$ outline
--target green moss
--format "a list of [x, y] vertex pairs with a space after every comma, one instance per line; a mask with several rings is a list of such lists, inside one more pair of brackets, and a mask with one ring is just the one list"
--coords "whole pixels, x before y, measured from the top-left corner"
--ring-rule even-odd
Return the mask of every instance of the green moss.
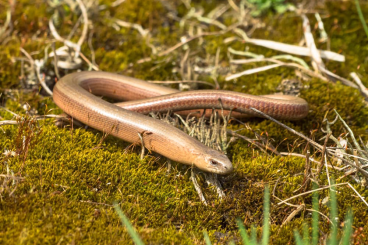
[[[207, 230], [212, 242], [224, 243], [231, 240], [240, 241], [235, 218], [241, 218], [248, 230], [251, 224], [255, 224], [260, 233], [263, 218], [262, 207], [264, 186], [268, 183], [276, 196], [283, 199], [293, 196], [304, 180], [303, 174], [305, 161], [299, 158], [266, 156], [246, 143], [239, 141], [233, 144], [229, 152], [236, 170], [233, 174], [220, 178], [227, 196], [221, 203], [218, 199], [215, 190], [206, 186], [203, 176], [198, 177], [209, 205], [202, 205], [189, 178], [190, 169], [176, 163], [168, 174], [165, 161], [154, 154], [139, 160], [139, 149], [133, 149], [129, 144], [112, 137], [103, 138], [102, 133], [88, 129], [61, 129], [54, 126], [52, 119], [36, 123], [26, 116], [23, 105], [28, 102], [40, 115], [48, 113], [61, 113], [51, 99], [40, 96], [38, 90], [28, 94], [21, 91], [12, 95], [2, 94], [2, 102], [5, 107], [25, 117], [21, 126], [2, 126], [0, 133], [0, 152], [11, 150], [19, 154], [14, 157], [0, 154], [0, 173], [25, 178], [15, 182], [10, 178], [0, 177], [0, 243], [58, 244], [76, 243], [133, 244], [112, 207], [113, 201], [117, 201], [145, 242], [153, 244], [203, 244], [203, 230]], [[96, 62], [102, 70], [118, 72], [144, 79], [157, 80], [177, 79], [178, 75], [172, 72], [173, 68], [177, 68], [183, 53], [182, 49], [173, 52], [167, 57], [155, 57], [147, 43], [136, 30], [127, 28], [116, 30], [110, 26], [113, 18], [140, 24], [151, 32], [151, 41], [158, 47], [168, 48], [176, 44], [185, 32], [176, 22], [161, 16], [166, 15], [167, 9], [160, 1], [150, 1], [146, 4], [131, 0], [116, 8], [111, 8], [111, 1], [100, 1], [108, 5], [106, 9], [93, 16], [94, 32], [92, 42], [95, 52]], [[17, 32], [5, 43], [0, 45], [0, 86], [2, 90], [19, 88], [20, 62], [12, 62], [11, 58], [23, 56], [18, 49], [22, 47], [29, 52], [42, 50], [33, 58], [41, 58], [48, 38], [47, 33], [48, 20], [53, 12], [40, 0], [31, 5], [26, 1], [18, 1], [13, 18]], [[309, 88], [302, 91], [300, 95], [309, 102], [311, 111], [307, 118], [298, 122], [284, 122], [290, 126], [308, 136], [313, 129], [319, 129], [326, 112], [336, 109], [357, 135], [366, 135], [368, 112], [359, 93], [338, 83], [332, 84], [313, 79], [305, 83]], [[359, 30], [359, 19], [354, 16], [354, 4], [328, 3], [329, 18], [323, 19], [331, 40], [331, 49], [346, 54], [347, 63], [327, 62], [328, 68], [346, 77], [350, 71], [365, 72], [367, 51], [365, 34]], [[255, 94], [273, 93], [282, 79], [294, 77], [294, 71], [287, 68], [280, 68], [226, 82], [223, 75], [219, 77], [219, 84], [225, 89]], [[266, 27], [255, 32], [253, 37], [269, 39], [296, 44], [302, 37], [301, 21], [290, 13], [283, 16], [269, 16], [265, 19]], [[293, 240], [293, 229], [300, 228], [303, 222], [310, 219], [309, 212], [303, 211], [290, 222], [281, 227], [282, 222], [295, 208], [277, 204], [279, 200], [271, 197], [271, 240], [273, 244], [284, 244]], [[238, 42], [224, 44], [223, 40], [232, 34], [205, 37], [201, 47], [196, 40], [187, 45], [198, 52], [198, 58], [213, 60], [218, 48], [220, 52], [220, 60], [226, 59], [227, 46], [241, 51], [248, 45], [251, 52], [272, 56], [278, 52]], [[277, 149], [281, 151], [302, 151], [305, 145], [298, 145], [297, 137], [266, 120], [253, 119], [248, 122], [251, 127], [269, 138], [276, 145], [287, 138]], [[365, 235], [367, 228], [367, 209], [349, 188], [343, 187], [338, 196], [341, 221], [348, 206], [353, 206], [356, 228], [363, 227]], [[64, 20], [61, 24], [55, 23], [61, 35], [67, 36], [79, 16], [63, 7], [59, 11]], [[192, 1], [195, 8], [203, 8], [206, 14], [217, 5], [218, 1]], [[311, 196], [302, 196], [290, 202], [297, 204], [305, 203], [307, 207], [311, 207]], [[178, 16], [182, 17], [188, 12], [181, 1], [173, 1], [178, 9]], [[12, 119], [14, 115], [0, 109], [0, 116], [4, 119]], [[84, 44], [81, 51], [90, 58], [92, 53], [88, 45]], [[321, 220], [321, 230], [326, 233], [330, 227], [326, 220]], [[340, 123], [333, 127], [336, 136], [344, 131]], [[153, 60], [139, 65], [135, 61], [149, 56]], [[364, 197], [368, 195], [364, 187], [353, 185]], [[328, 213], [328, 207], [321, 205], [321, 212]], [[230, 65], [225, 61], [219, 65], [225, 69]], [[201, 75], [198, 79], [209, 80], [207, 75]], [[331, 170], [331, 175], [338, 177], [340, 173]], [[353, 14], [340, 15], [342, 9]], [[230, 16], [221, 21], [231, 23]], [[317, 140], [322, 135], [319, 130], [315, 136]], [[366, 5], [361, 5], [365, 14], [368, 9]], [[218, 31], [217, 27], [211, 27], [209, 31]], [[322, 175], [322, 182], [326, 184], [326, 176]], [[253, 64], [238, 69], [252, 68]], [[330, 113], [327, 118], [332, 119], [334, 115]], [[235, 129], [242, 126], [230, 125]], [[321, 198], [328, 193], [321, 192]]]

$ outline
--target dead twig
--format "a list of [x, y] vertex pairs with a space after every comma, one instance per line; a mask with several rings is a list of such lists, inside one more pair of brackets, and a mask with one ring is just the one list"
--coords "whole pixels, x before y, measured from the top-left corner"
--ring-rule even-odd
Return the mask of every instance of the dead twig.
[[[34, 116], [33, 119], [36, 120], [44, 120], [50, 118], [62, 119], [66, 119], [68, 117], [60, 115], [55, 115], [51, 114], [49, 115], [42, 115]], [[22, 121], [16, 120], [2, 120], [4, 121], [0, 121], [0, 126], [7, 125], [17, 125], [21, 123], [22, 123]]]

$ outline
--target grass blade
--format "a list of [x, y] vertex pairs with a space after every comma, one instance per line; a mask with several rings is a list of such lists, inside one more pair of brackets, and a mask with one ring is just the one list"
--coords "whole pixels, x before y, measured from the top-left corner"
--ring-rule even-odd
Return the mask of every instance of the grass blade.
[[350, 240], [352, 233], [353, 215], [353, 213], [351, 209], [347, 212], [345, 219], [344, 225], [343, 236], [341, 241], [341, 245], [348, 245], [350, 244]]
[[207, 232], [205, 231], [203, 231], [204, 238], [206, 245], [211, 245], [211, 242]]
[[331, 227], [331, 232], [329, 242], [328, 244], [331, 245], [337, 245], [338, 225], [338, 215], [337, 204], [336, 191], [336, 187], [334, 186], [335, 182], [332, 178], [331, 183], [331, 185], [333, 185], [330, 190], [330, 217], [332, 222]]
[[251, 233], [250, 244], [253, 245], [257, 245], [257, 236], [256, 227], [253, 225], [251, 225]]
[[121, 209], [118, 205], [119, 204], [114, 203], [114, 206], [115, 210], [117, 213], [123, 224], [127, 229], [127, 231], [131, 237], [133, 241], [136, 245], [144, 245], [144, 244], [140, 238], [138, 234], [134, 229], [134, 228], [131, 224], [129, 220], [125, 215]]
[[297, 232], [295, 229], [294, 234], [296, 245], [304, 245], [304, 244], [300, 235], [298, 231]]
[[368, 28], [366, 23], [362, 12], [360, 7], [359, 2], [358, 0], [355, 0], [357, 10], [358, 14], [358, 15], [363, 26], [365, 32], [368, 38]]
[[304, 223], [303, 226], [303, 240], [304, 244], [308, 245], [310, 244], [309, 235], [310, 235], [309, 232], [309, 227], [307, 223]]
[[270, 226], [269, 222], [270, 218], [270, 197], [269, 188], [270, 187], [266, 186], [264, 196], [264, 219], [262, 237], [262, 245], [267, 245], [269, 242], [270, 230]]
[[244, 245], [249, 245], [251, 244], [249, 238], [249, 236], [248, 236], [243, 223], [240, 219], [236, 219], [238, 220], [236, 221], [239, 228], [240, 236], [241, 234], [242, 240]]

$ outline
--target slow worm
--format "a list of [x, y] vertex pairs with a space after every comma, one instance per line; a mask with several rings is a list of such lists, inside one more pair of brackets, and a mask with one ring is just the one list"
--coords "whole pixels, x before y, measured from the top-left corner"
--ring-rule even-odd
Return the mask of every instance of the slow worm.
[[[239, 115], [243, 114], [257, 116], [255, 112], [248, 108], [253, 107], [277, 119], [297, 120], [306, 116], [308, 112], [308, 105], [306, 101], [298, 97], [277, 95], [255, 96], [236, 92], [217, 90], [202, 90], [181, 92], [177, 90], [149, 83], [135, 78], [104, 72], [79, 72], [66, 75], [55, 84], [53, 95], [54, 101], [65, 113], [87, 125], [99, 130], [110, 134], [129, 142], [136, 143], [140, 142], [139, 135], [142, 135], [145, 147], [175, 161], [189, 165], [193, 165], [204, 171], [220, 174], [228, 174], [234, 169], [227, 156], [204, 145], [175, 127], [163, 122], [144, 115], [150, 112], [178, 111], [209, 108], [214, 109], [234, 110]], [[125, 102], [114, 104], [105, 101], [97, 96], [102, 96]]]

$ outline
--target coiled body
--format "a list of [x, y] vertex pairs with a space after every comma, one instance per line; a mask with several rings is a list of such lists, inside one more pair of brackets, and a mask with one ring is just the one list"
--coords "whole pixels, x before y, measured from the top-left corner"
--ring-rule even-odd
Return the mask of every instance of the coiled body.
[[[81, 72], [66, 75], [55, 85], [53, 98], [56, 104], [66, 113], [80, 121], [92, 127], [120, 138], [126, 141], [136, 143], [140, 142], [139, 134], [142, 134], [145, 147], [175, 161], [195, 166], [205, 171], [221, 174], [227, 174], [233, 170], [232, 164], [225, 155], [208, 147], [174, 127], [158, 120], [142, 115], [153, 111], [160, 112], [169, 110], [178, 111], [206, 108], [210, 109], [214, 108], [232, 110], [241, 113], [256, 114], [248, 108], [253, 107], [276, 118], [281, 119], [297, 120], [306, 116], [308, 112], [308, 104], [302, 99], [290, 96], [269, 96], [263, 97], [244, 94], [236, 92], [215, 90], [205, 90], [182, 92], [172, 89], [148, 83], [144, 81], [120, 75], [103, 72]], [[97, 96], [104, 96], [128, 102], [113, 104], [103, 100]]]

